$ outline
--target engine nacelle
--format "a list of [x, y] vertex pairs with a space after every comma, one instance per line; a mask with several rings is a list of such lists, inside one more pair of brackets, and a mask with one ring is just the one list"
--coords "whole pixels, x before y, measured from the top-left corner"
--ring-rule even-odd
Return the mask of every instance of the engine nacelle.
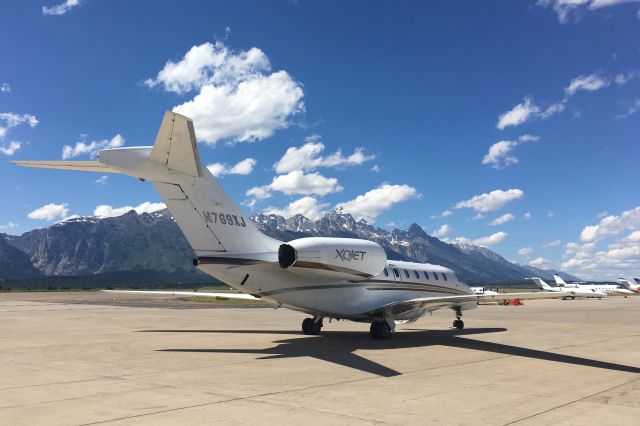
[[383, 248], [378, 244], [367, 240], [343, 238], [308, 237], [294, 240], [281, 245], [278, 252], [278, 258], [280, 267], [302, 276], [318, 279], [339, 280], [362, 280], [381, 273], [386, 264], [387, 258]]

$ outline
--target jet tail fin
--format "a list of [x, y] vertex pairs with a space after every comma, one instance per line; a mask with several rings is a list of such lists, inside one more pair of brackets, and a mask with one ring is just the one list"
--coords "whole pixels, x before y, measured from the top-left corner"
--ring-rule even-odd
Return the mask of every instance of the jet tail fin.
[[563, 278], [556, 274], [554, 274], [554, 278], [556, 283], [559, 287], [563, 287], [567, 285], [567, 284], [563, 279]]
[[532, 277], [531, 279], [533, 280], [537, 287], [543, 290], [550, 291], [552, 291], [553, 290], [551, 286], [548, 285], [545, 281], [540, 278], [536, 277]]

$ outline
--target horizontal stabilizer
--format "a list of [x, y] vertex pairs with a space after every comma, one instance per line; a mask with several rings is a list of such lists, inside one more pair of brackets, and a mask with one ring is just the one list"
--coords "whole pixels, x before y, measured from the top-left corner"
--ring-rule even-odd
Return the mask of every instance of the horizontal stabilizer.
[[27, 167], [52, 169], [71, 170], [88, 171], [106, 173], [122, 173], [106, 165], [102, 164], [97, 161], [11, 161], [15, 164]]
[[175, 291], [155, 291], [133, 290], [103, 290], [101, 291], [111, 293], [134, 294], [157, 295], [181, 296], [194, 297], [198, 296], [201, 297], [205, 297], [223, 299], [252, 300], [259, 300], [259, 299], [249, 294], [225, 292], [209, 293], [211, 292], [197, 292]]

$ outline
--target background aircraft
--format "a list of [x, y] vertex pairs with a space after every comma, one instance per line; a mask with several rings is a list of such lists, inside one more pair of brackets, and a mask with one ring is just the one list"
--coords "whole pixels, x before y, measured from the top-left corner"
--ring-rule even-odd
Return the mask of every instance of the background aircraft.
[[538, 287], [544, 291], [560, 293], [565, 294], [564, 299], [575, 299], [576, 297], [585, 298], [591, 298], [595, 297], [600, 298], [607, 296], [604, 292], [595, 290], [576, 287], [553, 287], [549, 285], [543, 280], [537, 277], [533, 277], [531, 278]]
[[611, 284], [595, 284], [573, 283], [567, 283], [558, 275], [554, 273], [554, 278], [556, 283], [558, 287], [567, 288], [576, 288], [580, 289], [596, 291], [608, 294], [609, 295], [622, 295], [627, 296], [633, 293], [629, 290], [625, 288], [621, 288], [620, 286]]
[[[388, 339], [398, 323], [414, 321], [430, 311], [443, 308], [451, 308], [457, 317], [452, 326], [461, 329], [465, 326], [461, 319], [463, 310], [476, 308], [478, 301], [496, 300], [558, 298], [563, 296], [554, 292], [486, 294], [476, 295], [469, 286], [459, 281], [452, 270], [438, 265], [404, 262], [388, 260], [382, 247], [374, 242], [358, 239], [313, 237], [296, 239], [285, 243], [262, 234], [225, 192], [200, 160], [192, 120], [177, 114], [166, 111], [153, 147], [138, 147], [107, 149], [99, 152], [97, 161], [15, 161], [16, 164], [30, 167], [126, 174], [153, 183], [196, 255], [193, 262], [198, 268], [238, 290], [282, 306], [310, 314], [301, 324], [304, 334], [319, 334], [323, 325], [323, 318], [345, 319], [371, 323], [370, 332], [374, 339]], [[205, 293], [182, 293], [201, 296]]]

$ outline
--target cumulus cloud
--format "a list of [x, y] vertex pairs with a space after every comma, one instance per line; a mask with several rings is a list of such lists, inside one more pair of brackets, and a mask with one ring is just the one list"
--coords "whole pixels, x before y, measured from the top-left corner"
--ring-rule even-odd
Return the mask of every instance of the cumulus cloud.
[[518, 254], [523, 256], [526, 255], [530, 254], [534, 251], [533, 248], [529, 247], [524, 247], [518, 250]]
[[515, 219], [514, 215], [510, 213], [507, 213], [493, 220], [490, 224], [492, 226], [497, 226], [506, 223]]
[[564, 23], [568, 22], [571, 16], [577, 16], [578, 13], [588, 11], [609, 7], [626, 3], [634, 3], [639, 1], [637, 0], [538, 0], [536, 4], [539, 6], [546, 8], [551, 8], [556, 13], [560, 23]]
[[4, 139], [7, 135], [10, 129], [12, 129], [22, 124], [27, 124], [33, 129], [39, 122], [36, 117], [30, 114], [16, 114], [12, 112], [6, 113], [0, 113], [0, 140]]
[[519, 162], [518, 158], [513, 155], [512, 152], [515, 147], [523, 143], [533, 141], [538, 141], [540, 137], [531, 135], [522, 135], [516, 140], [506, 140], [500, 141], [490, 146], [488, 153], [483, 157], [482, 164], [490, 166], [495, 169], [501, 169], [518, 163]]
[[465, 237], [461, 237], [455, 238], [452, 242], [456, 243], [467, 244], [471, 244], [486, 247], [497, 244], [505, 240], [508, 236], [507, 232], [500, 231], [485, 237], [481, 237], [476, 239], [469, 239]]
[[549, 247], [554, 247], [562, 245], [560, 240], [554, 240], [543, 244], [542, 247], [546, 248]]
[[417, 197], [418, 193], [416, 189], [406, 184], [400, 185], [382, 184], [382, 185], [363, 194], [358, 196], [354, 199], [343, 203], [339, 203], [336, 207], [344, 210], [349, 213], [357, 219], [364, 219], [370, 223], [374, 223], [378, 215], [392, 207], [395, 204]]
[[120, 134], [116, 134], [113, 138], [100, 140], [96, 141], [86, 142], [87, 135], [83, 134], [80, 139], [74, 146], [68, 145], [64, 145], [62, 152], [62, 159], [66, 160], [72, 158], [78, 157], [82, 155], [88, 154], [91, 158], [95, 158], [100, 150], [116, 148], [120, 147], [124, 145], [125, 140]]
[[56, 204], [54, 203], [50, 203], [34, 210], [28, 214], [28, 218], [32, 219], [52, 221], [65, 218], [68, 214], [69, 209], [67, 203]]
[[442, 238], [449, 234], [452, 229], [448, 224], [444, 224], [432, 232], [432, 236], [436, 237], [437, 238]]
[[350, 156], [344, 156], [340, 150], [326, 156], [322, 156], [325, 146], [320, 142], [313, 142], [316, 138], [299, 147], [292, 147], [288, 148], [285, 154], [273, 165], [277, 173], [287, 173], [294, 170], [298, 170], [311, 171], [321, 167], [343, 167], [363, 164], [365, 162], [376, 158], [372, 155], [365, 155], [362, 148], [357, 148]]
[[46, 6], [42, 6], [42, 11], [43, 15], [57, 16], [66, 14], [67, 12], [81, 4], [81, 0], [66, 0], [65, 2], [52, 6], [48, 7]]
[[618, 85], [623, 85], [636, 78], [640, 78], [640, 70], [633, 70], [629, 71], [616, 74], [614, 78], [614, 82]]
[[328, 178], [323, 176], [318, 173], [312, 173], [306, 174], [299, 170], [296, 170], [284, 175], [275, 176], [270, 186], [271, 189], [288, 195], [299, 194], [304, 194], [326, 195], [330, 193], [342, 191], [343, 187], [338, 184], [337, 178]]
[[582, 90], [587, 91], [595, 91], [610, 85], [609, 79], [603, 76], [598, 73], [594, 73], [587, 76], [579, 76], [573, 79], [568, 86], [564, 90], [566, 97], [572, 96], [578, 91]]
[[270, 137], [276, 130], [288, 127], [292, 117], [304, 111], [303, 94], [302, 86], [283, 70], [271, 72], [271, 64], [265, 53], [256, 47], [237, 53], [232, 51], [221, 42], [194, 45], [178, 62], [168, 61], [155, 78], [149, 79], [144, 82], [149, 88], [159, 86], [168, 91], [183, 95], [197, 92], [193, 98], [172, 108], [176, 112], [193, 119], [199, 140], [211, 144], [221, 140], [236, 142], [251, 142]]
[[8, 143], [4, 143], [0, 144], [0, 152], [4, 154], [4, 155], [11, 156], [17, 151], [21, 148], [21, 142], [17, 141], [12, 141]]
[[550, 268], [550, 262], [546, 259], [542, 257], [539, 257], [529, 262], [529, 265], [534, 267], [548, 269]]
[[11, 92], [11, 88], [9, 84], [7, 83], [4, 83], [0, 84], [0, 93], [9, 93]]
[[223, 163], [216, 163], [210, 164], [206, 167], [212, 174], [213, 176], [218, 177], [225, 175], [231, 174], [240, 175], [247, 175], [251, 174], [254, 168], [258, 161], [252, 158], [248, 158], [241, 161], [230, 167]]
[[530, 212], [526, 212], [523, 214], [523, 218], [526, 220], [530, 220], [532, 218], [532, 214]]
[[616, 235], [624, 231], [640, 229], [640, 206], [630, 210], [624, 211], [619, 215], [610, 215], [603, 218], [601, 220], [598, 224], [587, 226], [583, 229], [580, 235], [580, 239], [584, 242], [592, 242]]
[[529, 96], [524, 98], [523, 102], [518, 104], [508, 111], [500, 115], [496, 127], [501, 130], [510, 126], [517, 126], [535, 117], [540, 111], [539, 107], [533, 103], [533, 99]]
[[263, 213], [270, 214], [276, 214], [288, 218], [300, 214], [311, 220], [318, 220], [326, 214], [326, 208], [330, 205], [327, 203], [319, 203], [316, 198], [307, 196], [299, 199], [292, 202], [282, 209], [278, 209], [274, 207], [268, 207]]
[[0, 226], [0, 230], [3, 231], [11, 230], [17, 228], [19, 225], [16, 223], [9, 221], [8, 223], [1, 225]]
[[499, 210], [507, 204], [513, 201], [523, 199], [524, 193], [521, 189], [508, 189], [507, 191], [499, 190], [495, 190], [488, 193], [477, 195], [469, 199], [458, 202], [455, 206], [456, 209], [466, 208], [470, 208], [480, 213], [485, 213]]
[[450, 210], [446, 210], [444, 211], [438, 215], [433, 215], [432, 214], [431, 219], [440, 219], [448, 217], [452, 215], [453, 214]]
[[131, 206], [126, 206], [115, 208], [109, 205], [99, 205], [94, 209], [93, 216], [100, 217], [113, 217], [120, 216], [134, 209], [138, 214], [146, 213], [150, 213], [161, 210], [166, 208], [166, 204], [159, 202], [147, 202], [142, 203], [135, 207]]

